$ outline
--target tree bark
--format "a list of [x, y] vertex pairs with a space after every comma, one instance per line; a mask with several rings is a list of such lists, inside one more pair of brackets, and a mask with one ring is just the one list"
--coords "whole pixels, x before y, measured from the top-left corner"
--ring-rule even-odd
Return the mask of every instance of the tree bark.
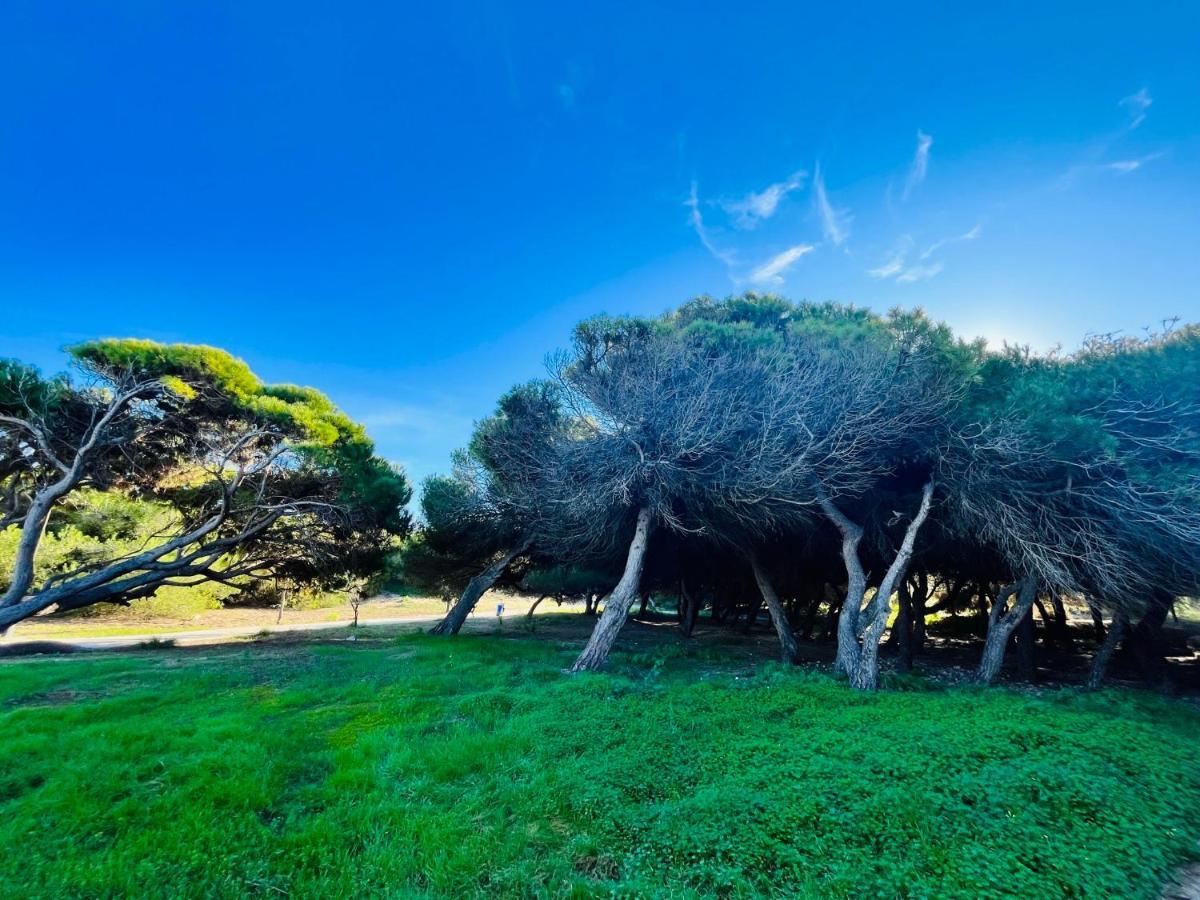
[[754, 553], [750, 551], [748, 558], [757, 584], [779, 639], [781, 651], [781, 658], [784, 663], [795, 664], [799, 661], [799, 652], [798, 645], [787, 618], [786, 613], [765, 569]]
[[863, 535], [862, 527], [850, 520], [832, 501], [826, 500], [822, 502], [822, 509], [840, 531], [843, 537], [841, 551], [848, 578], [845, 595], [837, 622], [837, 653], [834, 670], [850, 674], [858, 661], [859, 649], [857, 634], [858, 619], [867, 587], [865, 573], [858, 555], [858, 547]]
[[512, 562], [516, 558], [529, 549], [532, 543], [532, 539], [526, 538], [520, 541], [500, 558], [491, 564], [470, 581], [460, 598], [446, 615], [429, 633], [436, 635], [457, 635], [465, 621], [483, 595], [491, 588]]
[[848, 590], [838, 623], [838, 668], [846, 673], [853, 687], [860, 690], [876, 690], [878, 685], [878, 650], [891, 610], [891, 596], [897, 584], [905, 576], [914, 551], [916, 535], [927, 518], [931, 507], [935, 484], [932, 479], [923, 486], [920, 507], [906, 529], [901, 545], [877, 589], [875, 597], [866, 612], [864, 626], [859, 622], [866, 585], [865, 574], [858, 556], [857, 548], [863, 533], [861, 527], [852, 522], [831, 502], [825, 500], [821, 506], [843, 534], [842, 551], [848, 577]]
[[[1097, 690], [1102, 686], [1106, 676], [1108, 666], [1125, 632], [1127, 624], [1124, 614], [1118, 611], [1113, 617], [1111, 625], [1107, 630], [1103, 640], [1095, 655], [1086, 684], [1087, 690]], [[1093, 607], [1094, 614], [1099, 615], [1099, 610]]]
[[641, 508], [638, 512], [635, 531], [628, 551], [626, 564], [622, 577], [608, 598], [603, 611], [584, 649], [571, 667], [569, 672], [596, 671], [604, 665], [637, 595], [644, 566], [645, 555], [651, 530], [651, 515], [649, 509]]
[[[986, 684], [994, 683], [1000, 672], [1008, 642], [1015, 628], [1032, 608], [1036, 593], [1036, 582], [1028, 577], [1019, 582], [1002, 589], [994, 600], [989, 613], [987, 635], [978, 673], [978, 680]], [[1008, 600], [1015, 593], [1019, 594], [1012, 608], [1000, 615]]]

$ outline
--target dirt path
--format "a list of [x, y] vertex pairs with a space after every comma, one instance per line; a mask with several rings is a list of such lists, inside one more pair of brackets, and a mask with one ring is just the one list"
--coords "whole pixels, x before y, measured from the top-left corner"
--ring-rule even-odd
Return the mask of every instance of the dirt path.
[[[39, 645], [64, 645], [78, 649], [110, 649], [135, 647], [156, 640], [184, 646], [226, 642], [230, 639], [294, 632], [306, 632], [344, 629], [352, 624], [351, 618], [343, 621], [327, 621], [307, 623], [287, 623], [265, 626], [245, 626], [164, 632], [158, 631], [145, 633], [98, 636], [67, 636], [63, 637], [21, 636], [0, 642], [0, 649], [11, 648], [19, 652], [23, 648]], [[425, 615], [393, 617], [373, 619], [360, 618], [360, 627], [408, 624], [421, 625], [437, 621], [442, 617]]]

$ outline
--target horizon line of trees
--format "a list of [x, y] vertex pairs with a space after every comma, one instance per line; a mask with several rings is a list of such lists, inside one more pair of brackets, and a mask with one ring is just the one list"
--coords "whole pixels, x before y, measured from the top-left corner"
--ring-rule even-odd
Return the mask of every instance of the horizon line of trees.
[[979, 678], [995, 681], [1013, 644], [1021, 673], [1033, 669], [1034, 612], [1061, 632], [1068, 604], [1087, 605], [1099, 638], [1091, 681], [1098, 684], [1119, 645], [1131, 652], [1152, 681], [1165, 677], [1160, 631], [1177, 598], [1200, 594], [1200, 326], [1172, 323], [1141, 336], [1092, 335], [1076, 353], [1040, 352], [961, 339], [917, 310], [875, 314], [864, 308], [750, 293], [721, 300], [701, 296], [657, 318], [596, 316], [577, 325], [569, 348], [549, 356], [547, 377], [508, 390], [453, 461], [452, 473], [427, 479], [420, 496], [424, 522], [412, 533], [405, 473], [378, 457], [364, 430], [313, 388], [263, 384], [243, 362], [216, 348], [135, 340], [95, 340], [70, 348], [76, 373], [50, 378], [15, 360], [0, 360], [0, 631], [39, 612], [136, 601], [166, 588], [206, 585], [240, 593], [264, 583], [364, 589], [400, 541], [403, 577], [454, 602], [434, 633], [455, 635], [487, 589], [514, 585], [560, 601], [579, 596], [598, 620], [572, 671], [601, 668], [634, 604], [655, 594], [673, 599], [685, 635], [704, 609], [717, 621], [751, 624], [765, 611], [786, 662], [798, 661], [800, 640], [827, 639], [836, 647], [836, 666], [860, 690], [878, 687], [880, 646], [891, 644], [902, 669], [926, 646], [929, 615], [960, 617], [980, 624]]
[[636, 600], [654, 592], [676, 596], [685, 631], [703, 606], [720, 618], [769, 614], [784, 661], [798, 660], [798, 639], [822, 630], [836, 643], [836, 665], [857, 689], [872, 690], [879, 684], [879, 649], [886, 635], [905, 667], [925, 644], [927, 615], [973, 612], [986, 622], [978, 673], [984, 683], [998, 678], [1009, 643], [1016, 643], [1021, 670], [1031, 667], [1033, 612], [1062, 623], [1064, 600], [1086, 603], [1103, 636], [1090, 679], [1097, 684], [1120, 641], [1136, 654], [1151, 678], [1163, 676], [1160, 629], [1176, 598], [1200, 593], [1200, 327], [1173, 323], [1139, 337], [1094, 335], [1072, 354], [964, 341], [917, 310], [880, 314], [834, 303], [800, 303], [753, 293], [721, 300], [700, 297], [658, 318], [597, 316], [576, 326], [570, 348], [548, 358], [548, 377], [510, 389], [456, 457], [451, 475], [426, 479], [421, 498], [424, 524], [404, 548], [405, 574], [430, 589], [459, 596], [434, 633], [455, 635], [483, 593], [495, 585], [574, 580], [589, 599], [602, 579], [603, 611], [571, 671], [601, 668]]

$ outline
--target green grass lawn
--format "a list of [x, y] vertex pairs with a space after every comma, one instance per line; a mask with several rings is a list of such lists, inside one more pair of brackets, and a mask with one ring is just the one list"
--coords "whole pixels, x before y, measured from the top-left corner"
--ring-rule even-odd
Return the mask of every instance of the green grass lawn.
[[1144, 694], [938, 689], [914, 679], [878, 696], [860, 696], [828, 677], [704, 649], [617, 655], [612, 674], [568, 678], [560, 673], [578, 645], [524, 635], [440, 639], [409, 635], [353, 644], [298, 643], [5, 662], [0, 667], [0, 889], [5, 896], [288, 896], [639, 895], [984, 896], [1015, 892], [1031, 896], [1154, 896], [1166, 872], [1194, 851], [1200, 831], [1200, 714], [1193, 706]]

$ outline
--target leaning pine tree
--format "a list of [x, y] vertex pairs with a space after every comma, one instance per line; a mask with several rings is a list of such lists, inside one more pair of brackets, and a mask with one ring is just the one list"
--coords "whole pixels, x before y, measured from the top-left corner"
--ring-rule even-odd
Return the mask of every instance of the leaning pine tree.
[[[99, 603], [126, 603], [152, 595], [164, 585], [186, 586], [211, 580], [235, 586], [283, 576], [296, 580], [334, 581], [382, 556], [391, 537], [407, 531], [408, 483], [403, 474], [375, 455], [366, 433], [313, 388], [263, 384], [242, 361], [214, 348], [133, 340], [104, 340], [70, 348], [77, 365], [76, 378], [42, 379], [35, 370], [14, 363], [0, 362], [0, 484], [7, 499], [0, 524], [19, 533], [7, 583], [0, 592], [0, 631], [47, 609], [71, 610]], [[167, 522], [137, 546], [87, 558], [71, 569], [48, 572], [39, 566], [41, 547], [59, 509], [87, 487], [101, 487], [167, 510]]]

